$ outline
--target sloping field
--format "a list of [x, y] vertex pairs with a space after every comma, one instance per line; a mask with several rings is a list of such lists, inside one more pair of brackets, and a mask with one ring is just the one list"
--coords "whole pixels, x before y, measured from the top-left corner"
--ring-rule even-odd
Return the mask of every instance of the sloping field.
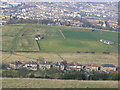
[[116, 32], [112, 33], [114, 32], [102, 31], [98, 31], [98, 30], [93, 32], [91, 31], [77, 31], [71, 30], [73, 31], [65, 30], [63, 32], [66, 37], [66, 38], [71, 39], [69, 38], [73, 39], [77, 39], [88, 40], [95, 40], [99, 41], [101, 39], [108, 40], [116, 42], [118, 42], [118, 33]]
[[3, 78], [2, 84], [3, 86], [1, 87], [6, 88], [118, 88], [118, 81], [87, 81], [71, 80], [64, 80], [48, 79], [35, 79], [25, 78], [27, 79], [23, 78]]
[[41, 47], [41, 51], [54, 52], [68, 52], [85, 51], [93, 51], [97, 52], [108, 51], [116, 52], [117, 50], [117, 45], [106, 45], [102, 43], [99, 42], [100, 39], [104, 39], [117, 42], [117, 33], [115, 32], [102, 31], [102, 32], [99, 30], [95, 30], [97, 31], [92, 32], [93, 29], [77, 27], [56, 26], [54, 26], [38, 25], [20, 24], [16, 24], [12, 25], [6, 25], [3, 27], [2, 28], [2, 36], [3, 40], [2, 42], [3, 50], [7, 50], [24, 51], [39, 51], [38, 45], [37, 44], [34, 38], [36, 36], [34, 35], [41, 34], [39, 35], [44, 36], [45, 39], [39, 41], [39, 43]]
[[115, 53], [107, 54], [97, 53], [93, 54], [89, 53], [85, 54], [87, 53], [12, 53], [14, 54], [8, 53], [1, 53], [3, 54], [2, 57], [2, 62], [4, 63], [8, 63], [8, 64], [15, 61], [20, 61], [24, 63], [30, 61], [35, 61], [40, 58], [44, 58], [47, 61], [57, 62], [60, 61], [60, 62], [64, 60], [66, 60], [68, 62], [73, 62], [73, 61], [77, 62], [81, 64], [93, 63], [100, 64], [110, 63], [111, 64], [118, 65], [118, 55]]
[[41, 51], [51, 52], [70, 52], [83, 51], [81, 52], [85, 51], [83, 52], [88, 51], [103, 52], [106, 51], [111, 52], [115, 51], [115, 46], [107, 45], [102, 43], [98, 41], [88, 40], [79, 40], [67, 39], [63, 40], [59, 39], [46, 39], [42, 40], [39, 40], [39, 44], [41, 48], [40, 52]]

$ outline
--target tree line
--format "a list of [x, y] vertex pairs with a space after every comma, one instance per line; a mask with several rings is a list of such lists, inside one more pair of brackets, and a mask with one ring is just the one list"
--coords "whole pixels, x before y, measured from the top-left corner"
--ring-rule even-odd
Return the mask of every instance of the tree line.
[[[58, 25], [69, 26], [73, 26], [72, 22], [64, 21], [60, 22], [62, 21], [54, 21], [50, 19], [42, 19], [44, 20], [38, 19], [26, 19], [20, 18], [18, 19], [17, 17], [14, 17], [10, 18], [10, 20], [6, 23], [9, 24], [22, 24], [20, 23], [29, 24], [41, 24], [50, 25], [48, 24], [54, 25]], [[85, 19], [77, 17], [73, 18], [73, 17], [70, 18], [74, 21], [79, 21], [83, 23], [82, 25], [79, 25], [79, 27], [88, 27], [100, 29], [108, 29], [106, 28], [101, 27], [103, 26], [94, 25], [90, 22]], [[108, 28], [111, 30], [112, 30], [112, 28]]]
[[38, 78], [53, 79], [60, 79], [69, 80], [67, 79], [72, 80], [119, 80], [120, 76], [119, 77], [119, 73], [105, 73], [97, 71], [95, 71], [87, 72], [82, 70], [80, 71], [65, 71], [67, 70], [62, 71], [57, 69], [43, 70], [39, 70], [35, 71], [29, 70], [25, 68], [22, 68], [18, 70], [11, 70], [3, 69], [2, 76], [3, 77], [18, 78]]

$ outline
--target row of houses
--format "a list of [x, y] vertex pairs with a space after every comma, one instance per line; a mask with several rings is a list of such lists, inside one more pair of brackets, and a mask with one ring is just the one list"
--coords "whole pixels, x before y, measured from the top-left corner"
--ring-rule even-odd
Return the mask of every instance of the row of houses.
[[53, 68], [61, 70], [69, 70], [80, 71], [82, 70], [90, 72], [91, 71], [100, 71], [111, 72], [109, 71], [118, 72], [120, 69], [118, 67], [112, 64], [104, 64], [98, 65], [94, 63], [90, 64], [83, 64], [85, 65], [81, 64], [80, 64], [76, 62], [66, 63], [68, 62], [49, 62], [45, 61], [41, 62], [37, 63], [39, 62], [32, 61], [25, 63], [23, 63], [19, 61], [15, 61], [15, 62], [10, 63], [7, 68], [8, 69], [12, 69], [19, 70], [21, 68], [27, 68], [29, 70], [49, 70]]
[[106, 40], [102, 40], [101, 38], [100, 42], [110, 45], [115, 44], [115, 42], [110, 41]]

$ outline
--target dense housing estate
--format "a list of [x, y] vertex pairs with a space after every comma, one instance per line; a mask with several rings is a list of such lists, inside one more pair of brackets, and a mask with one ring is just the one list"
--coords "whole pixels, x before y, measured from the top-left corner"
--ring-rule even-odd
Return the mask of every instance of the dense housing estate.
[[[10, 23], [18, 23], [16, 22], [17, 20], [19, 24], [22, 20], [23, 21], [22, 23], [28, 22], [31, 23], [35, 23], [51, 25], [63, 25], [68, 26], [87, 27], [105, 28], [107, 29], [116, 30], [117, 30], [117, 22], [118, 18], [117, 11], [118, 13], [117, 7], [117, 3], [98, 3], [78, 2], [56, 2], [52, 3], [46, 2], [26, 2], [16, 3], [4, 2], [0, 2], [1, 14], [2, 19], [0, 23], [1, 24]], [[28, 21], [32, 20], [31, 21], [31, 22]], [[14, 21], [15, 19], [15, 22]]]

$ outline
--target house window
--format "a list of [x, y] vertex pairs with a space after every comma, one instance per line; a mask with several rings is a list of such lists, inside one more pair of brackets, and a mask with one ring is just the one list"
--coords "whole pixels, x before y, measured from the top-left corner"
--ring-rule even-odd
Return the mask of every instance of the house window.
[[26, 66], [29, 67], [33, 67], [31, 66]]

